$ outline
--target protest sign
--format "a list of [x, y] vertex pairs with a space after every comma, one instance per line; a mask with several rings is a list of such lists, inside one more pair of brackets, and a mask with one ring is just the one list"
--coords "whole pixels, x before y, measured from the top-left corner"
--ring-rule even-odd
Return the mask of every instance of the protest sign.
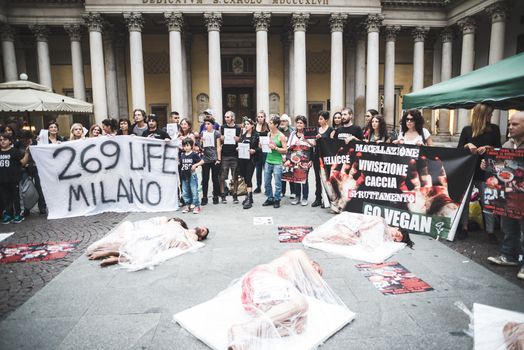
[[318, 134], [318, 127], [305, 127], [303, 131], [305, 140], [306, 139], [316, 139], [316, 137]]
[[514, 218], [520, 218], [524, 216], [524, 149], [501, 149], [497, 150], [490, 150], [486, 152], [487, 169], [486, 167], [487, 178], [485, 182], [484, 198], [485, 208], [491, 210], [497, 215], [508, 216]]
[[296, 144], [288, 147], [287, 153], [282, 176], [282, 181], [287, 181], [291, 183], [306, 183], [308, 176], [308, 171], [312, 164], [311, 157], [311, 146], [302, 144]]
[[52, 219], [96, 214], [109, 211], [118, 212], [141, 211], [148, 212], [169, 211], [178, 209], [178, 148], [173, 141], [169, 142], [148, 138], [125, 136], [105, 137], [100, 137], [40, 146], [31, 146], [31, 153], [39, 170], [39, 174], [49, 213], [48, 218]]
[[420, 147], [407, 145], [373, 144], [354, 142], [347, 144], [341, 140], [327, 140], [321, 139], [318, 144], [320, 148], [321, 179], [330, 201], [331, 208], [337, 212], [342, 210], [384, 217], [389, 225], [399, 227], [409, 231], [452, 240], [464, 205], [464, 196], [472, 179], [476, 158], [466, 150], [437, 147]]

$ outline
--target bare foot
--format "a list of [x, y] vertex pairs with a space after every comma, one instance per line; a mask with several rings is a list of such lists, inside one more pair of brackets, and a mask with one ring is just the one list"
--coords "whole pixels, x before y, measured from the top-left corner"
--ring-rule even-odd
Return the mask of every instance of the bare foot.
[[118, 264], [118, 261], [119, 257], [117, 256], [112, 256], [102, 260], [102, 261], [100, 265], [102, 267], [110, 266], [111, 265]]

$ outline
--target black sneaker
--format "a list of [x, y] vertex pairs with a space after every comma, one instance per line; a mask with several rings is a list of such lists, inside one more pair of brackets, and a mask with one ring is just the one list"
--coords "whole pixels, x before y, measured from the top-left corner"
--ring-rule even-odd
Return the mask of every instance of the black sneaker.
[[262, 188], [258, 187], [254, 190], [254, 193], [261, 193], [261, 189]]
[[222, 196], [221, 199], [222, 204], [227, 204], [227, 200], [225, 196]]
[[234, 204], [238, 204], [239, 202], [238, 198], [235, 194], [233, 197], [233, 202]]
[[219, 204], [219, 200], [218, 197], [213, 197], [213, 204]]
[[270, 199], [268, 199], [261, 205], [264, 206], [269, 206], [274, 205], [275, 201], [274, 203], [274, 200]]
[[208, 204], [208, 199], [207, 197], [203, 197], [201, 200], [201, 205], [203, 206]]
[[315, 199], [315, 200], [311, 205], [311, 207], [317, 207], [321, 205], [321, 200], [319, 199]]
[[273, 207], [276, 208], [280, 208], [280, 201], [274, 201]]

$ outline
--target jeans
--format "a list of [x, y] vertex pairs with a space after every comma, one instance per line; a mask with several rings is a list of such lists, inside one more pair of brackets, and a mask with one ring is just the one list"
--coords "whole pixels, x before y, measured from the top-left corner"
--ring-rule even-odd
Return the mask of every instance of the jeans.
[[183, 198], [186, 205], [192, 204], [197, 207], [200, 206], [200, 202], [198, 194], [198, 179], [197, 174], [193, 171], [189, 179], [185, 178], [182, 179], [182, 186]]
[[524, 268], [524, 257], [522, 257], [524, 250], [523, 234], [522, 233], [524, 229], [524, 218], [519, 219], [515, 219], [504, 216], [501, 216], [501, 228], [504, 234], [504, 237], [500, 248], [500, 252], [504, 255], [510, 259], [514, 260], [518, 260], [520, 254], [521, 258], [519, 265]]
[[256, 176], [257, 188], [261, 188], [262, 186], [262, 171], [265, 166], [266, 156], [267, 158], [267, 153], [263, 153], [261, 150], [257, 150], [257, 156], [255, 165], [256, 167]]
[[290, 185], [291, 189], [291, 193], [294, 193], [296, 196], [296, 200], [300, 201], [302, 197], [302, 199], [306, 200], [308, 199], [309, 189], [309, 184], [307, 180], [305, 184], [297, 183], [291, 183]]
[[[273, 164], [265, 163], [264, 171], [265, 189], [265, 193], [266, 197], [270, 200], [279, 201], [281, 200], [281, 189], [282, 183], [281, 185], [282, 179], [281, 181], [282, 176], [283, 168], [281, 164]], [[272, 184], [272, 180], [273, 176], [275, 183], [275, 191], [273, 194]]]

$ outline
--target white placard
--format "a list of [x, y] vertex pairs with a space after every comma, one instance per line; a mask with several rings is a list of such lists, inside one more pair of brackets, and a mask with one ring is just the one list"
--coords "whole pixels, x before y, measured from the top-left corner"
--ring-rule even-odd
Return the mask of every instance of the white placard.
[[203, 147], [214, 147], [215, 145], [214, 139], [215, 137], [214, 131], [212, 132], [203, 132]]
[[49, 134], [47, 129], [41, 129], [37, 139], [37, 144], [40, 145], [44, 145], [49, 144], [49, 138], [48, 136]]
[[126, 136], [116, 136], [109, 138], [95, 138], [66, 142], [56, 145], [31, 146], [31, 153], [38, 168], [43, 191], [49, 211], [48, 218], [52, 219], [96, 214], [109, 211], [118, 212], [142, 211], [147, 212], [174, 211], [178, 208], [178, 148], [175, 143], [149, 138]]
[[238, 146], [238, 153], [239, 159], [250, 159], [250, 154], [249, 149], [250, 151], [250, 145], [247, 143], [239, 143]]
[[172, 139], [176, 139], [178, 136], [178, 124], [174, 123], [168, 123], [166, 126], [166, 131]]
[[253, 217], [253, 224], [256, 225], [272, 225], [273, 223], [273, 218], [271, 217]]
[[266, 153], [270, 153], [271, 151], [271, 149], [269, 147], [269, 136], [260, 136], [259, 139], [260, 144], [262, 148], [262, 152]]
[[236, 133], [236, 129], [234, 128], [224, 128], [224, 144], [234, 144], [236, 143], [235, 139]]
[[0, 242], [6, 239], [15, 233], [13, 232], [9, 232], [7, 233], [0, 233]]

